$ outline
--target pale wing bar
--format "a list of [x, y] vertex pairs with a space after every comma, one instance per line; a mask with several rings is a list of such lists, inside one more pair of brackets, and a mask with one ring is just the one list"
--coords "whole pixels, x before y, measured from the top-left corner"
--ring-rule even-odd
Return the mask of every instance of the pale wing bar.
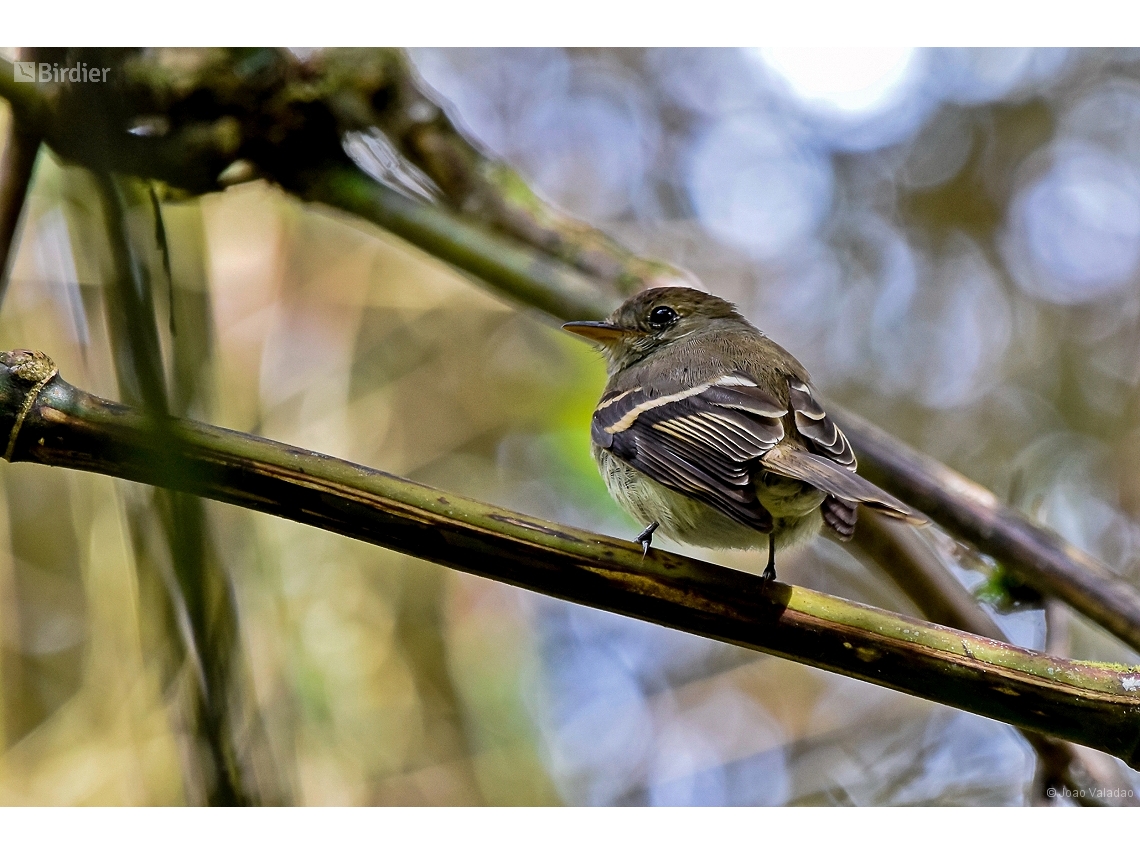
[[607, 396], [595, 412], [592, 427], [594, 442], [672, 489], [705, 501], [732, 519], [761, 531], [771, 530], [771, 517], [756, 499], [751, 477], [754, 461], [770, 451], [785, 437], [783, 420], [788, 411], [744, 376], [733, 374], [674, 393], [651, 393], [639, 388]]

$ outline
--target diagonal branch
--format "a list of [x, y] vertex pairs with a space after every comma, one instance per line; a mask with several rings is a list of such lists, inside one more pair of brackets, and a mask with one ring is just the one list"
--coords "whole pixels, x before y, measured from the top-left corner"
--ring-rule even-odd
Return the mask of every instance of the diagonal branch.
[[1060, 536], [1000, 502], [993, 493], [930, 457], [910, 447], [859, 416], [831, 405], [862, 462], [861, 473], [919, 510], [924, 511], [949, 532], [977, 546], [1037, 588], [1064, 601], [1135, 649], [1140, 651], [1140, 591], [1096, 559], [1063, 540]]
[[330, 167], [301, 178], [296, 189], [304, 199], [325, 204], [377, 225], [483, 282], [492, 284], [494, 289], [518, 303], [538, 309], [556, 318], [599, 317], [607, 314], [616, 302], [615, 294], [579, 272], [559, 263], [538, 250], [493, 233], [446, 209], [416, 201], [368, 177], [355, 168], [347, 165]]
[[[999, 641], [1008, 642], [1008, 638], [994, 620], [948, 569], [927, 539], [911, 527], [875, 514], [863, 514], [851, 546], [888, 574], [929, 620]], [[1121, 790], [1122, 798], [1114, 803], [1138, 805], [1140, 801], [1120, 787], [1118, 779], [1086, 761], [1075, 745], [1021, 728], [1020, 733], [1037, 755], [1040, 771], [1036, 781], [1037, 797], [1052, 801], [1048, 796], [1049, 789], [1074, 792], [1080, 804], [1091, 806], [1110, 804], [1115, 800], [1096, 798], [1095, 793]]]
[[[584, 273], [617, 292], [628, 295], [648, 286], [691, 283], [691, 275], [661, 260], [642, 258], [602, 231], [563, 212], [540, 197], [508, 163], [491, 158], [455, 126], [438, 95], [424, 85], [401, 50], [385, 52], [390, 95], [378, 103], [374, 98], [371, 111], [357, 119], [389, 139], [403, 156], [436, 184], [452, 207]], [[358, 62], [360, 51], [330, 50], [317, 55], [310, 63], [322, 72]]]
[[[1103, 750], [1140, 766], [1140, 674], [1132, 669], [1060, 659], [804, 589], [762, 581], [757, 577], [654, 549], [645, 560], [635, 545], [494, 507], [327, 456], [187, 420], [174, 420], [160, 437], [138, 411], [91, 396], [62, 381], [44, 355], [17, 350], [0, 356], [0, 436], [10, 434], [11, 459], [68, 467], [174, 488], [312, 525], [520, 587], [788, 658]], [[169, 465], [155, 464], [164, 456], [181, 462], [175, 478]]]

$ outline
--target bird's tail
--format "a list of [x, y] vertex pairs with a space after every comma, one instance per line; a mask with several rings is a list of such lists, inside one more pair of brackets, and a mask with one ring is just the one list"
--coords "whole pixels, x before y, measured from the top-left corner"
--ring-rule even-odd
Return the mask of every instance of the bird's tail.
[[849, 537], [854, 529], [853, 505], [863, 505], [872, 510], [913, 525], [929, 525], [929, 519], [853, 472], [823, 457], [787, 444], [780, 444], [761, 458], [762, 467], [779, 475], [805, 482], [828, 494], [836, 502], [826, 502], [823, 511], [828, 524], [842, 536]]

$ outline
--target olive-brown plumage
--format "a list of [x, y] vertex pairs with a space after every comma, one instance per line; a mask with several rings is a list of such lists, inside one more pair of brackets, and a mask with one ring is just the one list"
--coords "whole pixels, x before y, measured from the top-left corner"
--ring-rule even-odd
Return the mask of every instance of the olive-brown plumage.
[[925, 518], [855, 474], [856, 460], [847, 440], [819, 403], [806, 370], [793, 356], [761, 333], [727, 301], [693, 289], [672, 287], [646, 290], [628, 300], [603, 322], [574, 322], [563, 327], [600, 345], [608, 362], [609, 381], [593, 417], [591, 432], [595, 458], [613, 498], [647, 527], [638, 539], [646, 550], [656, 529], [675, 540], [705, 546], [735, 548], [769, 548], [765, 578], [774, 578], [774, 551], [808, 541], [824, 522], [843, 540], [853, 535], [858, 504], [919, 525]]

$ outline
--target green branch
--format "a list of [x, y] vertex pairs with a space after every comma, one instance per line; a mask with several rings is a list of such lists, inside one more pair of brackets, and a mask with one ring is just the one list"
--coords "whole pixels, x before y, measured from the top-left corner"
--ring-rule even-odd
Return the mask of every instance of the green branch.
[[857, 452], [861, 464], [860, 473], [928, 515], [949, 532], [981, 549], [1038, 589], [1060, 599], [1134, 648], [1140, 651], [1140, 591], [1101, 562], [1066, 542], [1062, 537], [1000, 502], [993, 493], [938, 461], [911, 448], [873, 424], [834, 405], [829, 405]]
[[[670, 284], [691, 284], [692, 276], [664, 261], [641, 258], [605, 233], [569, 215], [542, 199], [510, 165], [487, 156], [476, 144], [464, 136], [451, 121], [438, 96], [423, 85], [401, 51], [386, 51], [386, 79], [391, 95], [356, 118], [364, 129], [378, 129], [395, 145], [406, 160], [427, 175], [443, 193], [451, 207], [552, 257], [627, 295], [647, 287]], [[327, 75], [331, 69], [358, 64], [360, 55], [374, 56], [378, 51], [326, 50], [313, 60], [319, 72]]]
[[[11, 436], [12, 459], [79, 469], [181, 490], [312, 525], [505, 583], [795, 660], [1112, 753], [1134, 766], [1140, 765], [1140, 673], [1133, 670], [1056, 658], [797, 587], [761, 582], [758, 577], [654, 549], [644, 560], [636, 545], [494, 507], [317, 453], [186, 420], [173, 421], [164, 437], [154, 432], [138, 411], [91, 396], [62, 381], [44, 355], [18, 351], [0, 355], [0, 434]], [[155, 460], [163, 455], [179, 460], [177, 479]]]
[[[963, 586], [945, 564], [927, 538], [911, 527], [888, 519], [878, 514], [863, 514], [860, 519], [851, 547], [889, 575], [928, 620], [1006, 643], [1009, 639], [990, 615]], [[1072, 744], [1021, 728], [1020, 733], [1037, 755], [1040, 773], [1037, 777], [1039, 796], [1047, 798], [1048, 788], [1065, 789], [1080, 794], [1079, 803], [1091, 806], [1106, 804], [1105, 800], [1092, 797], [1093, 793], [1118, 789], [1118, 780], [1107, 770], [1086, 762]], [[1140, 799], [1132, 798], [1124, 799], [1127, 804], [1140, 805]]]
[[381, 227], [484, 283], [493, 283], [494, 290], [525, 306], [536, 308], [556, 318], [597, 317], [607, 314], [615, 304], [615, 296], [592, 280], [532, 248], [488, 231], [447, 209], [415, 201], [368, 177], [353, 166], [333, 166], [301, 177], [295, 189], [304, 200], [318, 202], [351, 214]]

